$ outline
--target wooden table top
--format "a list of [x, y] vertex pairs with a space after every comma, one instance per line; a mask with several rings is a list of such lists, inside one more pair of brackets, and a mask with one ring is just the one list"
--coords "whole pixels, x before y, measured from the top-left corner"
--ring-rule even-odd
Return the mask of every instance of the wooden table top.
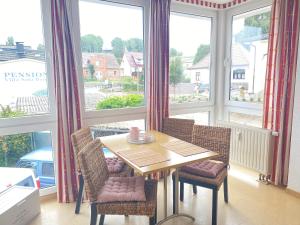
[[[156, 131], [150, 131], [150, 133], [154, 135], [155, 141], [151, 143], [138, 145], [136, 144], [131, 144], [127, 142], [127, 134], [113, 135], [112, 136], [100, 137], [101, 141], [109, 150], [122, 159], [129, 165], [142, 175], [144, 176], [150, 174], [154, 172], [161, 171], [173, 168], [177, 168], [182, 166], [196, 161], [205, 160], [213, 157], [219, 154], [212, 151], [208, 151], [203, 153], [187, 156], [185, 157], [170, 150], [169, 150], [161, 145], [167, 144], [169, 141], [179, 140], [175, 138], [163, 133]], [[148, 148], [165, 156], [170, 160], [146, 166], [140, 167], [136, 165], [125, 157], [120, 154], [120, 151], [125, 150], [130, 150], [134, 151], [143, 147]]]

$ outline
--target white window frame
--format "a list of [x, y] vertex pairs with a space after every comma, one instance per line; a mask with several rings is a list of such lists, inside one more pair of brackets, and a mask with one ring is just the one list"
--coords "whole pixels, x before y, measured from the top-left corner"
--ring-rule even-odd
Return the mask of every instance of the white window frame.
[[144, 91], [145, 101], [144, 106], [132, 108], [114, 109], [87, 111], [86, 112], [85, 105], [85, 100], [84, 85], [82, 65], [82, 55], [80, 47], [80, 29], [79, 6], [79, 0], [77, 0], [73, 5], [73, 17], [75, 37], [75, 55], [77, 62], [77, 66], [79, 86], [79, 90], [80, 98], [82, 103], [83, 120], [84, 126], [90, 126], [99, 124], [103, 123], [118, 122], [132, 120], [146, 119], [146, 111], [147, 104], [146, 99], [146, 83], [148, 79], [147, 62], [148, 62], [147, 58], [148, 48], [147, 44], [148, 42], [148, 28], [149, 9], [150, 5], [148, 0], [108, 0], [110, 1], [102, 0], [89, 0], [87, 1], [103, 4], [118, 4], [131, 6], [136, 7], [134, 6], [143, 8], [143, 30], [144, 52], [143, 51], [144, 57], [145, 85]]
[[[40, 0], [43, 29], [46, 59], [47, 88], [48, 92], [49, 113], [18, 117], [14, 118], [10, 118], [0, 119], [0, 136], [10, 135], [43, 131], [50, 131], [52, 139], [53, 159], [54, 166], [55, 170], [55, 179], [56, 183], [57, 172], [56, 157], [57, 142], [56, 121], [56, 106], [55, 93], [53, 93], [54, 87], [54, 81], [52, 65], [52, 52], [51, 54], [52, 44], [51, 39], [47, 38], [52, 36], [51, 25], [51, 11], [49, 10], [51, 7], [51, 0]], [[55, 186], [43, 189], [40, 189], [40, 196], [43, 196], [57, 192], [56, 191], [56, 186]]]
[[171, 13], [176, 13], [185, 15], [189, 15], [202, 17], [211, 18], [212, 23], [211, 32], [211, 38], [210, 47], [211, 51], [210, 80], [210, 96], [208, 101], [204, 102], [184, 103], [170, 104], [170, 115], [173, 116], [175, 115], [186, 114], [204, 112], [209, 112], [209, 119], [208, 124], [212, 124], [215, 120], [214, 110], [215, 100], [215, 88], [216, 66], [216, 54], [217, 34], [216, 36], [217, 28], [217, 11], [212, 9], [204, 8], [199, 7], [194, 5], [180, 4], [182, 3], [171, 1]]
[[226, 49], [226, 55], [224, 60], [225, 72], [225, 77], [224, 100], [224, 119], [229, 121], [230, 112], [238, 112], [250, 115], [254, 115], [263, 116], [263, 104], [249, 102], [245, 102], [237, 101], [230, 100], [230, 93], [231, 71], [231, 56], [232, 34], [232, 26], [233, 16], [235, 16], [255, 10], [258, 10], [266, 7], [270, 7], [272, 4], [272, 0], [262, 0], [260, 1], [255, 1], [240, 5], [239, 7], [236, 7], [226, 10], [226, 39], [225, 43]]

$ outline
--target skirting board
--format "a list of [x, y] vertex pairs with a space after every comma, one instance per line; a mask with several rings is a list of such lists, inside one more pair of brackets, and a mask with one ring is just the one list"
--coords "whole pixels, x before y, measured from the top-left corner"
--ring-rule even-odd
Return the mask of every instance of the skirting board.
[[286, 192], [296, 197], [300, 198], [300, 192], [297, 192], [288, 188], [286, 188]]

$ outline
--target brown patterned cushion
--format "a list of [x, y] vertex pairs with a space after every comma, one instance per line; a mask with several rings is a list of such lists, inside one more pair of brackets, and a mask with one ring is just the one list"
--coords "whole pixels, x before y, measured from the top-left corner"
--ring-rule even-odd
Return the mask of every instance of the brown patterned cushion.
[[214, 178], [222, 171], [225, 166], [225, 164], [224, 163], [220, 161], [210, 160], [205, 160], [207, 161], [197, 162], [193, 163], [182, 167], [181, 170], [187, 172], [197, 175], [205, 177]]
[[122, 171], [125, 164], [125, 162], [121, 160], [116, 157], [109, 157], [105, 159], [107, 164], [109, 173], [118, 173]]
[[136, 201], [146, 201], [146, 198], [144, 188], [145, 182], [144, 177], [140, 176], [136, 176], [138, 177], [109, 177], [109, 178], [105, 183], [97, 197], [97, 202], [103, 203], [105, 202]]

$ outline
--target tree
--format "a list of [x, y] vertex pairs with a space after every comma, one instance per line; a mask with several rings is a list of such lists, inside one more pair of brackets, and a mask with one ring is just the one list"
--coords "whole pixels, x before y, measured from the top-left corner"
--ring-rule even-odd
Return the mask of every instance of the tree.
[[170, 48], [170, 54], [169, 52], [170, 56], [170, 57], [181, 56], [182, 56], [182, 53], [178, 51], [174, 48]]
[[174, 98], [175, 100], [176, 89], [176, 85], [184, 80], [183, 68], [183, 64], [181, 58], [181, 56], [175, 56], [170, 59], [170, 84], [173, 86], [174, 90]]
[[14, 46], [15, 42], [13, 37], [11, 36], [10, 35], [7, 39], [6, 44], [6, 46]]
[[210, 51], [210, 46], [208, 45], [200, 45], [197, 50], [196, 54], [193, 61], [193, 64], [196, 64], [197, 63], [205, 57]]
[[95, 53], [96, 52], [102, 52], [103, 42], [103, 40], [100, 36], [96, 36], [92, 34], [88, 34], [81, 37], [81, 48], [83, 52]]
[[[31, 138], [30, 134], [16, 134], [12, 135], [0, 136], [0, 166], [11, 166], [15, 167], [16, 166], [16, 162], [24, 155], [32, 150], [32, 147]], [[16, 117], [24, 115], [25, 114], [19, 111], [13, 111], [9, 106], [3, 107], [5, 106], [0, 105], [1, 110], [0, 113], [0, 118], [9, 118]]]
[[94, 65], [90, 63], [89, 62], [87, 66], [90, 77], [90, 79], [94, 79], [94, 75], [95, 71]]
[[124, 53], [125, 49], [124, 41], [121, 38], [117, 37], [115, 38], [111, 41], [112, 49], [113, 47], [112, 51], [116, 58], [119, 64], [121, 63]]
[[132, 38], [128, 40], [125, 43], [125, 45], [128, 51], [131, 52], [142, 52], [143, 50], [143, 40], [138, 38]]
[[264, 34], [268, 34], [269, 32], [270, 18], [271, 14], [270, 12], [266, 12], [261, 14], [252, 16], [245, 19], [244, 24], [246, 26], [261, 28], [261, 33]]
[[39, 44], [37, 47], [37, 50], [40, 51], [45, 51], [45, 46], [43, 44]]
[[270, 19], [271, 15], [270, 12], [266, 12], [261, 14], [248, 17], [244, 20], [244, 26], [242, 30], [238, 33], [235, 36], [235, 40], [240, 43], [249, 42], [257, 40], [266, 39], [268, 36], [270, 23]]

